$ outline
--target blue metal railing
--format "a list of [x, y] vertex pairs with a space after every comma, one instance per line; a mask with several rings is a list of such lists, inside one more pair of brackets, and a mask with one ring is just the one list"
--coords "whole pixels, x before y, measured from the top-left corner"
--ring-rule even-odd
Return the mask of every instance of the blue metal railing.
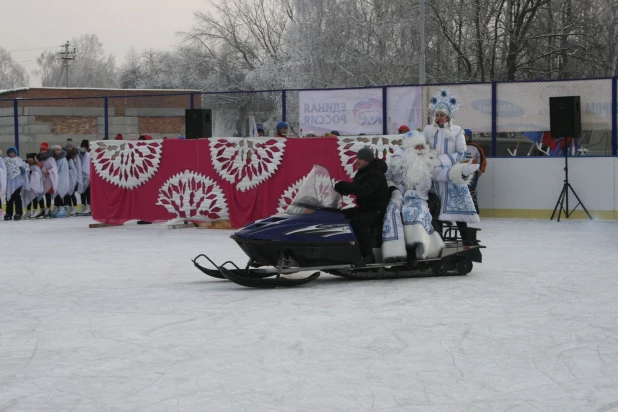
[[[167, 93], [140, 95], [122, 95], [75, 97], [18, 98], [0, 98], [0, 102], [12, 102], [15, 144], [19, 148], [20, 133], [19, 126], [19, 109], [27, 106], [27, 101], [45, 101], [102, 99], [104, 106], [104, 136], [109, 139], [109, 99], [157, 98], [162, 97], [189, 96], [190, 100], [187, 108], [195, 108], [195, 96], [218, 95], [249, 94], [266, 93], [281, 94], [281, 120], [288, 121], [289, 116], [287, 110], [288, 92], [321, 91], [353, 90], [376, 89], [375, 85], [368, 87], [327, 88], [307, 89], [285, 89], [238, 91], [214, 91]], [[607, 78], [579, 79], [528, 81], [480, 83], [459, 83], [429, 84], [421, 87], [429, 87], [476, 85], [484, 84], [491, 87], [491, 156], [498, 156], [498, 122], [499, 118], [498, 107], [498, 89], [501, 84], [516, 83], [546, 83], [551, 82], [558, 83], [574, 81], [603, 80], [611, 80], [611, 156], [618, 156], [618, 77]], [[411, 84], [407, 85], [396, 85], [382, 86], [382, 133], [387, 135], [388, 131], [389, 108], [387, 103], [388, 89], [398, 87], [413, 87], [421, 85]]]

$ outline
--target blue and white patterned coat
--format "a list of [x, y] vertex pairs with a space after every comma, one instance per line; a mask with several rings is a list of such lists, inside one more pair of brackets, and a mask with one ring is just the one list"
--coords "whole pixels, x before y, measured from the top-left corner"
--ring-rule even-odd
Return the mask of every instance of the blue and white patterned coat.
[[404, 139], [404, 147], [401, 148], [391, 157], [386, 175], [389, 187], [394, 186], [398, 189], [393, 194], [384, 218], [382, 236], [382, 252], [384, 261], [389, 262], [407, 260], [408, 248], [415, 246], [416, 258], [429, 258], [439, 256], [444, 244], [439, 234], [433, 230], [432, 217], [427, 204], [428, 194], [432, 187], [433, 172], [434, 168], [428, 155], [416, 159], [415, 164], [419, 166], [419, 173], [424, 173], [413, 178], [407, 177], [407, 168], [405, 162], [414, 159], [406, 158], [406, 150], [414, 151], [415, 144], [424, 142], [424, 138], [417, 133], [418, 137], [411, 139]]
[[[463, 129], [459, 126], [451, 124], [450, 129], [446, 126], [441, 128], [434, 124], [426, 126], [423, 132], [429, 146], [435, 150], [441, 165], [436, 167], [435, 174], [442, 174], [441, 168], [449, 168], [465, 159], [467, 149]], [[433, 187], [441, 201], [441, 207], [439, 220], [444, 221], [478, 222], [480, 221], [467, 185], [460, 185], [444, 179], [441, 182], [434, 178]]]

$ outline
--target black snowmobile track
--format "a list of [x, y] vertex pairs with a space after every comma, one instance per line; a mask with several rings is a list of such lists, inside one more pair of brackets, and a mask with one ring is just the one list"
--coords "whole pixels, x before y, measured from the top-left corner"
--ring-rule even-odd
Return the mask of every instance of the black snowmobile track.
[[265, 289], [280, 288], [286, 288], [298, 286], [314, 281], [320, 276], [320, 272], [316, 272], [306, 278], [298, 279], [293, 279], [282, 277], [271, 279], [248, 277], [242, 275], [239, 272], [222, 267], [219, 268], [221, 274], [227, 279], [242, 286]]
[[380, 280], [391, 279], [414, 278], [445, 276], [463, 276], [463, 274], [453, 270], [442, 274], [438, 274], [430, 268], [424, 269], [416, 269], [408, 270], [402, 269], [396, 270], [392, 268], [385, 267], [383, 268], [368, 270], [351, 270], [345, 269], [325, 270], [325, 272], [333, 275], [356, 280]]

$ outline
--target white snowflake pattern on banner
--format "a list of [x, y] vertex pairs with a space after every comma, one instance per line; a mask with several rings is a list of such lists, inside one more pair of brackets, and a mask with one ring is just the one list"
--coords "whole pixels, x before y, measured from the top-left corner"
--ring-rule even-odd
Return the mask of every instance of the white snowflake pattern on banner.
[[237, 189], [244, 192], [258, 185], [272, 176], [280, 165], [285, 150], [286, 139], [280, 138], [226, 138], [224, 139], [210, 139], [210, 146], [211, 160], [216, 171], [221, 178], [236, 185]]
[[[285, 213], [286, 210], [296, 196], [300, 188], [304, 182], [306, 178], [306, 176], [296, 182], [286, 189], [280, 198], [277, 210], [278, 213]], [[343, 209], [347, 209], [356, 206], [354, 200], [351, 196], [343, 196]], [[335, 179], [331, 179], [331, 183], [333, 186], [336, 182]]]
[[338, 137], [338, 147], [341, 164], [344, 169], [349, 176], [353, 177], [355, 172], [354, 168], [354, 164], [357, 152], [364, 147], [368, 147], [372, 149], [376, 157], [385, 160], [389, 156], [394, 153], [397, 148], [402, 144], [402, 135], [390, 135], [388, 136], [371, 136], [349, 137]]
[[142, 141], [130, 142], [108, 141], [97, 141], [90, 144], [92, 162], [96, 171], [99, 176], [110, 183], [126, 189], [133, 189], [145, 183], [156, 173], [159, 168], [162, 150], [162, 143], [159, 141]]
[[159, 195], [157, 205], [165, 207], [167, 211], [175, 215], [179, 218], [184, 218], [192, 220], [209, 221], [225, 220], [229, 217], [229, 213], [227, 204], [224, 193], [215, 181], [210, 178], [196, 172], [187, 170], [177, 174], [168, 179], [159, 190]]

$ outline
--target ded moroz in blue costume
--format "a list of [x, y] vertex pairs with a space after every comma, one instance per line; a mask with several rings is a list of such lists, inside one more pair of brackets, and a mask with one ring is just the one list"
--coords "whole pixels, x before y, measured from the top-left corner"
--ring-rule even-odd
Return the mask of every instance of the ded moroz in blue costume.
[[393, 190], [384, 220], [382, 235], [383, 240], [382, 249], [384, 262], [404, 261], [410, 259], [423, 259], [439, 257], [442, 250], [445, 246], [440, 234], [435, 231], [432, 225], [432, 217], [428, 205], [429, 192], [435, 183], [447, 183], [459, 186], [466, 184], [466, 179], [478, 169], [478, 165], [456, 164], [450, 167], [434, 168], [432, 156], [435, 156], [429, 149], [424, 136], [415, 130], [404, 134], [402, 147], [397, 150], [389, 161], [386, 177], [389, 187]]

